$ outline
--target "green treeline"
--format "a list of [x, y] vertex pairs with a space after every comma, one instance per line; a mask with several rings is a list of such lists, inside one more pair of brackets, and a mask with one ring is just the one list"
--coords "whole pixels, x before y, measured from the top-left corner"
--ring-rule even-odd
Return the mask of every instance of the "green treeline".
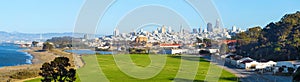
[[279, 21], [274, 23], [270, 23], [264, 28], [259, 27], [259, 26], [251, 28], [244, 32], [238, 34], [233, 38], [238, 40], [237, 51], [236, 53], [240, 55], [247, 56], [251, 57], [255, 59], [261, 59], [278, 61], [281, 60], [291, 60], [300, 59], [300, 46], [300, 11], [297, 12], [292, 14], [287, 14]]

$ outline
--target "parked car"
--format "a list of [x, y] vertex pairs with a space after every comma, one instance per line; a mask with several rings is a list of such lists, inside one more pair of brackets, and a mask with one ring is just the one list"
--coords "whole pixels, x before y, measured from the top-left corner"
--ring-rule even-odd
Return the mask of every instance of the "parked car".
[[299, 82], [300, 80], [300, 67], [298, 67], [295, 71], [293, 75], [293, 82]]
[[295, 74], [297, 71], [300, 71], [300, 65], [297, 66], [296, 64], [296, 68], [293, 73]]

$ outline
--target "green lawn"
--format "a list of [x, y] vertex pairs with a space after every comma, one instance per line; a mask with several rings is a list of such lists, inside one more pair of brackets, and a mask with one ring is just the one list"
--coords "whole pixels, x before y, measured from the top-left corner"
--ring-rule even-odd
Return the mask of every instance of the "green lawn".
[[[115, 62], [114, 57], [111, 55], [97, 55], [97, 61], [101, 68], [99, 68], [101, 73], [104, 74], [109, 81], [114, 82], [126, 81], [131, 82], [141, 82], [139, 81], [146, 82], [154, 82], [152, 81], [159, 82], [169, 82], [174, 80], [175, 79], [181, 81], [187, 81], [191, 80], [199, 82], [201, 82], [205, 80], [206, 76], [209, 76], [206, 78], [210, 81], [229, 82], [236, 82], [237, 78], [232, 74], [224, 70], [223, 70], [215, 65], [210, 65], [210, 62], [204, 60], [204, 59], [197, 57], [191, 57], [171, 56], [167, 56], [166, 59], [166, 63], [161, 72], [157, 75], [149, 79], [138, 79], [130, 76], [126, 74], [120, 70]], [[142, 67], [145, 67], [150, 64], [151, 61], [149, 56], [147, 55], [118, 55], [115, 57], [124, 56], [130, 56], [135, 65]], [[191, 75], [191, 70], [188, 69], [193, 69], [194, 66], [185, 65], [184, 69], [180, 70], [181, 72], [182, 70], [181, 78], [176, 77], [178, 71], [181, 63], [196, 63], [196, 65], [195, 66], [199, 66], [197, 70], [195, 67], [196, 70], [196, 76], [194, 79], [190, 78], [184, 78], [186, 74], [188, 77], [190, 73]], [[93, 61], [93, 56], [83, 56], [84, 61], [86, 62]], [[218, 73], [214, 73], [217, 72], [221, 72], [217, 70], [222, 70], [221, 76], [219, 80], [217, 78]], [[123, 64], [126, 65], [131, 62], [126, 61], [122, 61]], [[210, 67], [211, 67], [210, 73], [207, 72], [209, 68]], [[92, 77], [96, 76], [97, 75], [92, 75]], [[166, 56], [161, 56], [161, 57], [165, 57]], [[130, 71], [134, 71], [136, 70], [132, 70]], [[156, 56], [153, 57], [154, 59]], [[156, 57], [160, 57], [160, 56], [158, 56]], [[127, 67], [130, 68], [130, 67], [131, 66]], [[102, 74], [98, 75], [101, 76], [101, 75]], [[210, 79], [212, 78], [213, 80]]]
[[24, 82], [41, 82], [41, 78], [37, 78], [39, 79], [35, 79], [26, 81]]
[[[78, 75], [79, 73], [80, 80], [84, 81], [93, 82], [101, 82], [105, 81], [118, 82], [142, 82], [170, 82], [175, 80], [178, 81], [186, 81], [203, 82], [206, 78], [206, 81], [210, 81], [217, 82], [215, 81], [224, 82], [236, 82], [237, 78], [232, 74], [222, 69], [215, 65], [210, 65], [210, 62], [206, 61], [201, 58], [197, 57], [183, 56], [184, 57], [178, 56], [155, 56], [155, 55], [150, 57], [147, 55], [115, 55], [116, 57], [129, 56], [133, 60], [134, 64], [140, 67], [147, 67], [150, 63], [151, 62], [150, 58], [154, 58], [165, 57], [166, 59], [166, 63], [162, 69], [158, 74], [151, 78], [143, 79], [139, 79], [126, 74], [126, 73], [122, 72], [118, 67], [113, 56], [111, 55], [91, 55], [87, 56], [83, 56], [83, 58], [86, 64], [86, 66], [77, 70]], [[159, 67], [156, 65], [161, 65], [159, 64], [154, 62], [152, 69], [157, 69], [159, 72]], [[136, 73], [138, 76], [140, 72], [136, 70], [130, 70], [132, 66], [128, 66], [128, 69], [132, 72]], [[127, 65], [131, 63], [127, 61], [126, 61], [121, 61], [122, 65], [126, 66]], [[37, 82], [40, 80], [34, 79], [36, 80], [27, 81], [30, 82]], [[193, 77], [189, 77], [194, 73], [196, 74], [195, 78]], [[145, 74], [140, 74], [140, 76], [144, 76], [148, 74], [147, 73]], [[218, 74], [222, 75], [218, 78]], [[197, 67], [198, 65], [198, 70], [195, 66]], [[180, 64], [183, 63], [182, 65]], [[207, 72], [210, 71], [209, 73]]]

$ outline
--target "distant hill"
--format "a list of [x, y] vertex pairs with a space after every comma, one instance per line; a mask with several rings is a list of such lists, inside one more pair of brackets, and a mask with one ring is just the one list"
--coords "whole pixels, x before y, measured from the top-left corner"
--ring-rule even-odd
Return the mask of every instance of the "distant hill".
[[[2, 41], [6, 41], [10, 40], [11, 41], [22, 40], [27, 41], [40, 40], [41, 37], [43, 39], [41, 40], [46, 40], [51, 38], [54, 37], [58, 37], [69, 36], [78, 38], [79, 37], [83, 37], [84, 35], [84, 33], [75, 33], [71, 32], [59, 33], [47, 33], [39, 34], [27, 33], [11, 32], [13, 33], [8, 32], [0, 31], [0, 42]], [[101, 35], [97, 34], [94, 36], [99, 37], [103, 35]]]
[[249, 56], [256, 59], [278, 60], [293, 60], [300, 59], [300, 13], [298, 10], [298, 12], [291, 14], [287, 14], [281, 18], [281, 20], [277, 22], [273, 23], [269, 23], [266, 27], [262, 28], [258, 26], [259, 27], [254, 27], [249, 29], [245, 32], [244, 32], [237, 34], [236, 38], [238, 39], [237, 54], [239, 54], [245, 56]]

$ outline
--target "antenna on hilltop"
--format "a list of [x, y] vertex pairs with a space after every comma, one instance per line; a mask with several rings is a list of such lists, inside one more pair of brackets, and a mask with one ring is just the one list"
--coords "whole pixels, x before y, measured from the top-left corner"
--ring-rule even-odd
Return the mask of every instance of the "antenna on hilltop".
[[43, 39], [42, 32], [40, 35], [40, 39], [38, 40], [42, 41]]

